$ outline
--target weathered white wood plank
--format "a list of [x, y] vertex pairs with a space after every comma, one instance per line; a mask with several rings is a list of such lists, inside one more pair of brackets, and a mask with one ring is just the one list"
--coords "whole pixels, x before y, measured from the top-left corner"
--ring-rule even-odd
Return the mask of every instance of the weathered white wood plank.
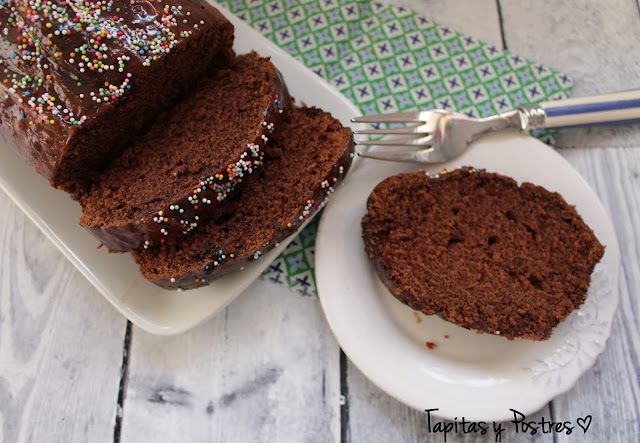
[[339, 382], [339, 349], [326, 324], [317, 299], [299, 296], [269, 282], [258, 281], [216, 318], [185, 334], [174, 337], [155, 337], [133, 328], [128, 386], [122, 425], [122, 442], [149, 441], [239, 441], [266, 442], [309, 441], [328, 442], [340, 440]]
[[[626, 442], [637, 441], [640, 436], [640, 425], [638, 421], [640, 414], [640, 312], [640, 205], [640, 147], [634, 148], [611, 148], [566, 150], [562, 153], [577, 169], [600, 197], [614, 224], [621, 250], [623, 271], [620, 282], [620, 306], [614, 322], [612, 334], [604, 353], [599, 358], [595, 366], [580, 379], [575, 388], [568, 393], [554, 400], [553, 405], [558, 414], [574, 418], [592, 415], [592, 422], [586, 435], [598, 441]], [[572, 436], [567, 436], [565, 441], [570, 441]]]
[[[431, 418], [431, 432], [429, 428], [429, 418], [426, 413], [412, 409], [399, 402], [374, 386], [360, 371], [351, 364], [348, 373], [349, 394], [347, 399], [349, 407], [349, 439], [354, 442], [445, 442], [443, 433], [437, 431], [435, 423], [443, 420], [436, 417]], [[496, 424], [502, 426], [503, 431], [498, 433], [503, 442], [553, 442], [553, 437], [549, 434], [525, 435], [517, 433], [514, 423], [505, 422]], [[454, 443], [467, 442], [496, 441], [496, 433], [493, 428], [493, 422], [488, 422], [489, 429], [484, 435], [480, 431], [464, 433], [459, 423], [460, 433], [448, 432], [445, 441]], [[540, 412], [527, 416], [527, 421], [540, 420], [543, 416], [549, 421], [551, 414], [548, 407], [544, 407]], [[425, 397], [425, 409], [437, 407], [438, 399]], [[461, 402], [460, 407], [461, 416], [458, 423], [462, 422], [462, 417], [465, 402]], [[440, 427], [453, 422], [446, 421]]]
[[[585, 96], [640, 88], [640, 27], [640, 15], [637, 2], [630, 0], [613, 0], [605, 2], [594, 0], [566, 1], [560, 2], [552, 0], [500, 0], [506, 45], [510, 51], [552, 67], [574, 78], [573, 97]], [[605, 127], [563, 130], [559, 136], [556, 144], [561, 147], [637, 146], [640, 136], [640, 125], [631, 126]]]
[[0, 192], [0, 205], [3, 209], [0, 219], [0, 441], [10, 442], [27, 441], [112, 441], [122, 358], [122, 343], [126, 322], [25, 216], [4, 193]]
[[502, 44], [496, 0], [476, 0], [472, 1], [464, 0], [382, 0], [380, 3], [408, 7], [435, 22], [450, 27], [454, 30], [474, 37], [488, 43], [494, 44], [501, 48]]

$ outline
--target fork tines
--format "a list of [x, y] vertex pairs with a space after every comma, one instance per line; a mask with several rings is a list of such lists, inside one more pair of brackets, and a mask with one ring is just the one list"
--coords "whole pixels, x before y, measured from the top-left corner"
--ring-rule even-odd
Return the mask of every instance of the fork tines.
[[401, 112], [384, 114], [379, 114], [356, 117], [351, 119], [352, 122], [363, 123], [397, 123], [426, 122], [427, 118], [425, 111], [405, 111]]
[[394, 138], [382, 140], [367, 140], [355, 141], [355, 145], [368, 146], [405, 146], [424, 147], [430, 145], [433, 139], [434, 138], [430, 135], [413, 134], [414, 136], [413, 138], [410, 136], [399, 138]]
[[366, 140], [356, 141], [356, 145], [403, 146], [423, 146], [429, 144], [431, 140], [429, 128], [427, 126], [427, 114], [423, 111], [406, 111], [396, 113], [371, 115], [353, 118], [351, 121], [357, 123], [418, 123], [414, 125], [403, 127], [355, 130], [353, 134], [376, 135], [401, 135], [406, 137], [384, 140]]

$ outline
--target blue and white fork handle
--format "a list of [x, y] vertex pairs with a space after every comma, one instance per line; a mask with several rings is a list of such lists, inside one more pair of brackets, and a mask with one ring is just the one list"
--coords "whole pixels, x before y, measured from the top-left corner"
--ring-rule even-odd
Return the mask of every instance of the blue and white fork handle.
[[536, 105], [524, 106], [516, 110], [502, 114], [498, 117], [508, 121], [510, 127], [518, 127], [522, 130], [526, 130], [538, 128], [561, 128], [581, 126], [623, 124], [627, 123], [640, 122], [640, 90], [635, 90], [595, 96], [544, 102]]

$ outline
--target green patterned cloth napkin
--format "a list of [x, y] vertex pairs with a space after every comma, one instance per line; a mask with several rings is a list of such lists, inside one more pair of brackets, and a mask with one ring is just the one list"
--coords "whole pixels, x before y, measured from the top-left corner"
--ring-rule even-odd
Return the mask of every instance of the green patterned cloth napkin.
[[[452, 30], [408, 9], [362, 0], [218, 0], [221, 4], [331, 84], [358, 106], [364, 114], [385, 113], [408, 110], [438, 108], [461, 112], [472, 117], [486, 117], [511, 110], [519, 106], [549, 100], [567, 98], [572, 87], [572, 79], [554, 70]], [[303, 295], [317, 295], [314, 272], [314, 256], [315, 238], [319, 217], [316, 217], [269, 267], [261, 277], [285, 286]], [[547, 143], [553, 144], [555, 133], [549, 130], [532, 133]]]

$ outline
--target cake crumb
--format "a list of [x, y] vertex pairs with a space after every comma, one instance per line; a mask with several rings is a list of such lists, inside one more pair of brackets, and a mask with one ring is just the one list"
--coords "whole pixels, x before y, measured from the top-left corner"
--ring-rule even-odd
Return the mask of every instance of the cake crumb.
[[[573, 207], [558, 194], [531, 183], [518, 184], [513, 178], [471, 167], [430, 175], [419, 172], [399, 174], [388, 178], [377, 185], [367, 199], [367, 213], [361, 221], [365, 253], [375, 267], [377, 275], [395, 297], [418, 312], [436, 315], [458, 326], [512, 340], [517, 337], [533, 340], [547, 340], [551, 335], [553, 328], [584, 302], [594, 267], [602, 257], [604, 248]], [[482, 291], [469, 290], [470, 281], [481, 282]]]
[[431, 350], [435, 348], [436, 346], [437, 345], [433, 342], [427, 341], [425, 344], [428, 349]]
[[445, 334], [444, 337], [446, 339], [450, 338], [448, 337], [450, 336]]
[[422, 320], [418, 313], [415, 311], [413, 311], [413, 313], [416, 319], [416, 323], [418, 323], [418, 324], [422, 322]]

